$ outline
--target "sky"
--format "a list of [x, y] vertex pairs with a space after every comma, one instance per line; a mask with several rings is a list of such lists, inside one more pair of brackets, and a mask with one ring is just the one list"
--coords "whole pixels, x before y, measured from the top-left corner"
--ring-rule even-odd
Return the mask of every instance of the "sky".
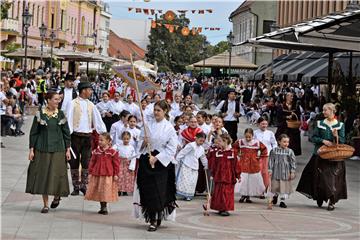
[[148, 8], [159, 9], [163, 10], [163, 13], [168, 10], [172, 10], [177, 13], [175, 10], [212, 9], [214, 13], [196, 14], [192, 14], [191, 11], [186, 13], [186, 17], [190, 19], [190, 27], [194, 26], [199, 27], [217, 27], [222, 29], [219, 31], [203, 31], [202, 34], [206, 35], [209, 42], [213, 45], [221, 41], [226, 40], [226, 37], [232, 29], [232, 24], [228, 19], [232, 11], [234, 11], [244, 0], [226, 0], [222, 1], [208, 0], [167, 0], [169, 1], [161, 0], [150, 0], [150, 2], [145, 2], [142, 0], [109, 0], [105, 1], [110, 4], [110, 10], [113, 19], [147, 19], [153, 15], [147, 15], [143, 13], [135, 13], [135, 10], [128, 12], [128, 7]]

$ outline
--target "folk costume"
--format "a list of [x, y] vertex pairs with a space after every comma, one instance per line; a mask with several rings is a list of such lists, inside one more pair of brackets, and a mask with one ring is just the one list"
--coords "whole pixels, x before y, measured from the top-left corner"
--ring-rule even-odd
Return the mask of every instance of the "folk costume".
[[325, 118], [325, 120], [317, 121], [317, 125], [314, 131], [314, 134], [311, 140], [315, 145], [314, 152], [310, 160], [303, 170], [299, 183], [296, 190], [309, 198], [315, 199], [320, 207], [325, 200], [326, 203], [329, 199], [333, 205], [341, 199], [347, 199], [346, 169], [344, 161], [329, 161], [321, 158], [317, 153], [318, 149], [323, 145], [322, 141], [327, 140], [333, 142], [334, 138], [332, 132], [333, 128], [337, 130], [339, 138], [339, 143], [345, 143], [345, 128], [343, 123], [336, 120], [332, 123], [328, 122]]
[[261, 173], [261, 161], [265, 161], [267, 157], [267, 150], [265, 145], [258, 140], [253, 139], [252, 141], [248, 142], [244, 139], [240, 139], [234, 143], [233, 147], [235, 152], [239, 157], [240, 169], [241, 173], [240, 178], [240, 194], [247, 197], [254, 196], [260, 196], [265, 192], [265, 187]]
[[291, 173], [295, 173], [296, 169], [296, 164], [295, 155], [292, 149], [288, 148], [284, 149], [280, 147], [273, 148], [270, 153], [268, 171], [272, 174], [271, 181], [271, 192], [275, 194], [280, 196], [281, 200], [283, 201], [293, 192], [291, 182], [289, 178]]
[[116, 144], [114, 147], [118, 152], [120, 160], [120, 171], [118, 175], [119, 178], [118, 183], [119, 188], [118, 191], [120, 192], [124, 192], [128, 193], [133, 192], [134, 188], [135, 173], [134, 172], [136, 163], [136, 159], [135, 157], [136, 153], [134, 148], [131, 144], [127, 145], [123, 145], [122, 143], [120, 144]]
[[181, 142], [183, 146], [191, 142], [194, 142], [197, 134], [204, 131], [200, 128], [198, 127], [194, 128], [188, 127], [181, 131], [180, 136]]
[[220, 102], [220, 104], [216, 107], [216, 111], [226, 115], [224, 118], [224, 126], [225, 128], [229, 133], [234, 143], [237, 139], [238, 126], [239, 118], [234, 116], [235, 112], [240, 114], [240, 102], [237, 100], [229, 101], [231, 100], [224, 100]]
[[112, 148], [104, 149], [99, 146], [92, 152], [91, 159], [89, 165], [89, 173], [90, 175], [88, 187], [85, 197], [85, 200], [90, 200], [100, 202], [114, 202], [118, 201], [118, 188], [117, 181], [114, 180], [114, 176], [119, 176], [119, 169], [120, 161], [118, 156], [118, 152]]
[[297, 127], [297, 129], [293, 128], [289, 128], [287, 125], [287, 117], [291, 115], [291, 120], [301, 119], [300, 118], [301, 114], [300, 109], [295, 107], [295, 105], [289, 106], [285, 103], [284, 104], [280, 106], [277, 112], [278, 126], [277, 130], [275, 134], [276, 138], [277, 138], [282, 134], [286, 134], [288, 135], [290, 140], [289, 144], [289, 148], [293, 150], [296, 156], [301, 155], [301, 140], [300, 131]]
[[[88, 182], [88, 164], [91, 157], [91, 137], [94, 128], [98, 134], [106, 132], [106, 127], [102, 120], [100, 113], [92, 102], [87, 99], [84, 99], [79, 96], [68, 104], [67, 111], [67, 115], [71, 137], [71, 147], [74, 153], [69, 163], [70, 163], [72, 180], [74, 190], [73, 195], [78, 195], [80, 189], [85, 195], [86, 191], [86, 186]], [[86, 82], [80, 82], [78, 87], [80, 93], [82, 89], [91, 87], [90, 83]], [[79, 168], [81, 162], [81, 180], [80, 182]]]
[[177, 169], [176, 180], [176, 185], [177, 195], [184, 198], [188, 200], [192, 199], [195, 193], [195, 190], [198, 179], [199, 159], [204, 167], [204, 170], [207, 170], [208, 164], [203, 146], [199, 146], [196, 142], [192, 142], [188, 144], [177, 154], [176, 159], [178, 165]]
[[53, 114], [49, 114], [45, 108], [43, 108], [37, 112], [34, 118], [30, 132], [29, 148], [34, 148], [34, 157], [33, 161], [30, 161], [27, 174], [26, 193], [58, 196], [65, 197], [69, 195], [69, 187], [67, 171], [67, 166], [65, 158], [65, 150], [70, 147], [70, 133], [67, 121], [64, 114], [61, 110], [57, 111]]
[[103, 121], [106, 127], [108, 133], [109, 132], [110, 132], [111, 127], [113, 123], [113, 118], [105, 115], [107, 114], [105, 113], [109, 113], [111, 112], [110, 108], [111, 106], [111, 102], [109, 101], [106, 102], [102, 101], [98, 103], [97, 102], [96, 107], [100, 113]]
[[[277, 147], [277, 142], [274, 134], [272, 131], [268, 130], [263, 131], [259, 129], [258, 129], [254, 131], [254, 139], [258, 140], [266, 146], [267, 150], [267, 156], [269, 156], [270, 151], [274, 148]], [[263, 181], [266, 188], [269, 186], [270, 182], [268, 170], [268, 157], [267, 157], [262, 159], [264, 160], [260, 162], [261, 176], [262, 174]]]
[[[151, 150], [151, 154], [157, 158], [157, 160], [153, 169], [149, 162], [149, 156], [145, 148], [139, 159], [139, 164], [134, 195], [134, 216], [138, 218], [140, 217], [144, 217], [146, 222], [152, 222], [158, 220], [166, 219], [175, 220], [176, 196], [175, 176], [174, 159], [178, 143], [177, 135], [173, 126], [165, 119], [159, 121], [154, 120], [147, 123], [148, 135]], [[142, 138], [145, 136], [142, 132]]]
[[232, 149], [227, 150], [209, 151], [208, 157], [209, 163], [209, 169], [212, 173], [214, 184], [215, 182], [214, 191], [211, 200], [210, 208], [217, 211], [221, 212], [225, 212], [234, 210], [234, 187], [237, 181], [238, 176], [240, 175], [240, 171], [236, 155]]

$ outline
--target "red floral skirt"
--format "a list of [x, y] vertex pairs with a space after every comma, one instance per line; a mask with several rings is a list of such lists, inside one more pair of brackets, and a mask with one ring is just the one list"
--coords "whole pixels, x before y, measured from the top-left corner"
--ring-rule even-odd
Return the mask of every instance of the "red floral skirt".
[[119, 189], [118, 191], [122, 192], [126, 192], [130, 193], [134, 191], [134, 184], [135, 176], [134, 171], [129, 170], [130, 161], [127, 161], [123, 160], [121, 161], [120, 162], [120, 168], [118, 184], [119, 185]]

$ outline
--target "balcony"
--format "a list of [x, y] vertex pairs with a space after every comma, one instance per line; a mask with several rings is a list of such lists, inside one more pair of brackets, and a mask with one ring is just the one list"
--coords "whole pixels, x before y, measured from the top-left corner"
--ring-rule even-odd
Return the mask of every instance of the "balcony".
[[94, 39], [93, 37], [85, 36], [80, 36], [80, 42], [77, 44], [81, 45], [90, 46], [94, 46]]
[[2, 19], [1, 22], [1, 31], [6, 31], [19, 32], [19, 21], [15, 19]]

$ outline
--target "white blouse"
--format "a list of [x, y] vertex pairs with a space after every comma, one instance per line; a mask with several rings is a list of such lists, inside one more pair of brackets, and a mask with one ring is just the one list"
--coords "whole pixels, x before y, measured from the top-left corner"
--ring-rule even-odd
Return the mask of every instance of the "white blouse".
[[184, 164], [188, 167], [194, 170], [198, 170], [199, 168], [199, 164], [198, 159], [200, 158], [201, 161], [205, 169], [209, 168], [208, 167], [208, 163], [207, 159], [205, 155], [205, 151], [203, 146], [199, 146], [196, 142], [191, 142], [193, 143], [189, 143], [177, 154], [176, 159], [177, 163], [179, 164], [183, 163]]
[[125, 105], [125, 110], [129, 111], [131, 115], [132, 115], [136, 116], [138, 121], [141, 120], [141, 115], [139, 106], [134, 103], [128, 104], [127, 102]]
[[112, 147], [116, 150], [117, 150], [120, 158], [124, 158], [131, 161], [129, 166], [129, 170], [135, 171], [136, 161], [136, 154], [135, 150], [133, 146], [129, 144], [130, 145], [124, 145], [121, 143], [122, 144], [117, 144]]
[[123, 102], [121, 101], [115, 102], [117, 101], [112, 100], [110, 103], [110, 110], [113, 114], [117, 114], [118, 116], [124, 109], [125, 111], [125, 106]]
[[122, 121], [120, 120], [112, 124], [112, 125], [110, 129], [110, 135], [112, 140], [112, 144], [114, 145], [120, 143], [118, 144], [122, 143], [121, 138], [120, 140], [122, 130], [124, 127], [124, 125]]
[[[175, 163], [175, 156], [177, 148], [178, 142], [177, 135], [175, 130], [171, 123], [165, 119], [158, 122], [154, 118], [154, 120], [147, 122], [147, 132], [149, 140], [150, 146], [151, 151], [156, 150], [160, 153], [155, 157], [166, 167], [171, 162]], [[144, 138], [144, 131], [142, 131], [141, 135], [142, 141]], [[146, 153], [147, 148], [142, 149], [142, 153]]]
[[110, 112], [111, 103], [110, 101], [106, 102], [102, 101], [98, 103], [97, 102], [96, 106], [102, 116], [104, 117], [105, 113], [106, 113]]
[[277, 143], [274, 133], [272, 131], [268, 130], [263, 131], [259, 129], [258, 129], [254, 131], [254, 138], [258, 140], [264, 144], [266, 146], [268, 154], [269, 156], [270, 151], [274, 148], [278, 146]]

